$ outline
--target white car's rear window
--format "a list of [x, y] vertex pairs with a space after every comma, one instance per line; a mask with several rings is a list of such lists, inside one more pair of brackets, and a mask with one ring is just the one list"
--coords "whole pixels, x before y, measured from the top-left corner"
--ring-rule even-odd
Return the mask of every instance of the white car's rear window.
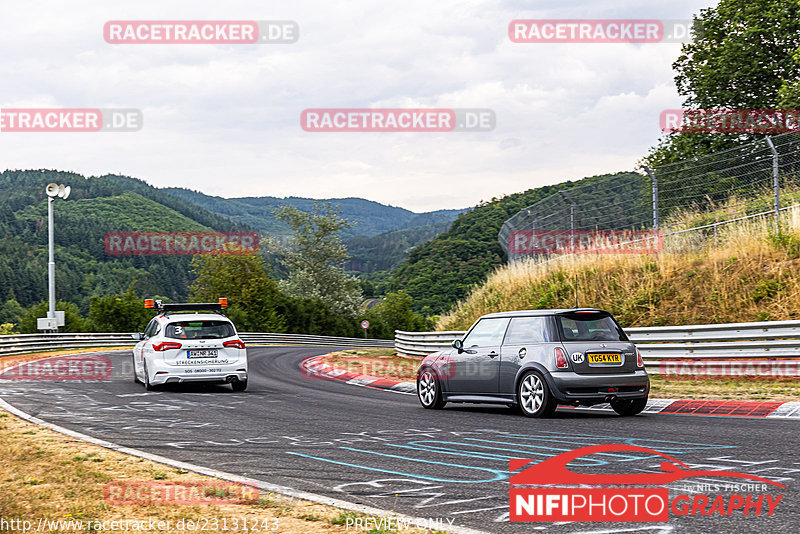
[[197, 320], [193, 321], [182, 321], [169, 323], [166, 327], [165, 332], [165, 337], [177, 339], [218, 339], [230, 337], [234, 336], [234, 330], [232, 324], [227, 321], [203, 320]]

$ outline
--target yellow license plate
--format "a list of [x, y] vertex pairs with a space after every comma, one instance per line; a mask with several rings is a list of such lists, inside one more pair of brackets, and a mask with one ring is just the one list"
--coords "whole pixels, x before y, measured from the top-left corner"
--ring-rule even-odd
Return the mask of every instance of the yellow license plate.
[[622, 359], [621, 354], [593, 353], [587, 354], [588, 363], [591, 365], [622, 365]]

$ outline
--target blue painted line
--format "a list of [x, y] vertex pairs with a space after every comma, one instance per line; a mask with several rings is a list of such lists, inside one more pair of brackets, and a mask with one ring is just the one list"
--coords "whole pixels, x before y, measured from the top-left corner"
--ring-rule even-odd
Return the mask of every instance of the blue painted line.
[[[479, 480], [462, 480], [441, 478], [398, 471], [390, 470], [345, 462], [315, 456], [291, 451], [284, 451], [289, 454], [307, 458], [344, 466], [390, 474], [421, 479], [434, 482], [461, 483], [480, 483], [497, 481], [508, 477], [508, 473], [502, 473], [503, 478], [495, 477], [491, 479]], [[452, 465], [456, 467], [470, 467], [451, 464], [447, 464], [439, 462], [427, 461], [425, 463], [432, 463], [442, 465]], [[481, 469], [487, 471], [493, 471], [495, 470]]]
[[[654, 446], [648, 447], [663, 452], [676, 452], [694, 450], [715, 449], [738, 448], [734, 445], [726, 445], [702, 443], [684, 442], [646, 438], [636, 438], [617, 436], [602, 436], [587, 434], [580, 434], [566, 435], [560, 432], [548, 431], [539, 431], [542, 433], [551, 434], [555, 437], [562, 438], [567, 441], [560, 441], [560, 443], [581, 443], [569, 441], [569, 440], [582, 437], [602, 440], [602, 442], [597, 442], [587, 443], [591, 445], [606, 443], [610, 440], [619, 440], [625, 444], [637, 446], [649, 446], [645, 443], [656, 443], [677, 445], [676, 447], [666, 448], [658, 448]], [[535, 437], [518, 434], [513, 434], [501, 433], [499, 437], [513, 437], [521, 439], [534, 440], [545, 440], [548, 438], [542, 437]]]
[[[386, 443], [386, 445], [394, 447], [411, 449], [434, 453], [447, 454], [472, 458], [478, 458], [501, 461], [505, 462], [511, 459], [522, 458], [526, 458], [534, 456], [545, 458], [550, 458], [556, 456], [560, 452], [547, 453], [522, 449], [504, 449], [509, 454], [491, 454], [479, 451], [464, 449], [453, 449], [445, 447], [438, 447], [431, 445], [426, 445], [427, 443], [470, 447], [497, 450], [497, 446], [489, 445], [468, 444], [457, 442], [437, 441], [436, 440], [426, 441], [410, 442], [406, 445]], [[586, 463], [574, 464], [578, 466], [595, 466], [608, 464], [608, 462], [593, 458], [580, 459]], [[572, 449], [547, 447], [547, 451], [556, 451], [565, 452]], [[545, 447], [536, 447], [538, 448], [545, 449]]]
[[[636, 455], [628, 453], [612, 453], [596, 453], [595, 456], [599, 456], [602, 455], [615, 458], [615, 462], [633, 461], [647, 459], [656, 457], [656, 455]], [[578, 460], [583, 461], [596, 462], [594, 463], [583, 464], [570, 462], [570, 465], [579, 466], [606, 465], [609, 463], [596, 458], [585, 457]], [[473, 441], [477, 441], [500, 444], [511, 444], [508, 442], [474, 438], [464, 438]], [[549, 447], [548, 449], [565, 452], [574, 449], [565, 449]], [[525, 444], [512, 443], [518, 445], [525, 446]], [[556, 455], [552, 454], [551, 457]]]
[[458, 468], [481, 471], [487, 472], [495, 474], [495, 478], [488, 480], [480, 481], [483, 482], [488, 482], [507, 479], [509, 475], [506, 470], [499, 470], [483, 467], [479, 467], [435, 461], [389, 454], [380, 452], [360, 449], [349, 447], [340, 447], [341, 449], [387, 457], [410, 461]]

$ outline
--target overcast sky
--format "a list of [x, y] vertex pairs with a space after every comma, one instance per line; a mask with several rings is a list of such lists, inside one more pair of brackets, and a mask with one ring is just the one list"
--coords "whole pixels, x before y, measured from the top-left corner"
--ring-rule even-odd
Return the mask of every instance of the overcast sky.
[[[43, 2], [31, 0], [0, 3], [0, 108], [33, 107], [139, 108], [144, 114], [144, 127], [136, 133], [0, 133], [0, 169], [49, 168], [94, 175], [117, 173], [138, 177], [157, 187], [178, 186], [226, 197], [249, 196], [361, 197], [418, 211], [465, 207], [506, 194], [586, 176], [632, 169], [659, 137], [659, 111], [681, 107], [670, 68], [680, 51], [680, 44], [515, 44], [506, 33], [512, 19], [685, 19], [716, 3], [712, 0], [520, 1], [404, 1], [294, 2], [172, 0]], [[442, 108], [490, 108], [496, 112], [497, 127], [489, 133], [308, 133], [299, 126], [303, 108]], [[111, 45], [102, 38], [106, 20], [135, 20], [294, 20], [301, 28], [298, 42], [284, 45]]]

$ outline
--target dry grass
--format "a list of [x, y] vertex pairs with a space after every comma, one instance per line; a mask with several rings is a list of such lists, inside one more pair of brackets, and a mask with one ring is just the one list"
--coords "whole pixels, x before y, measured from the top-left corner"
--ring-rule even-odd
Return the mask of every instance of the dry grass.
[[[204, 522], [207, 531], [224, 531], [210, 527], [213, 521], [227, 521], [227, 531], [242, 531], [246, 520], [251, 530], [288, 533], [337, 533], [352, 532], [354, 527], [347, 528], [347, 519], [365, 519], [364, 515], [314, 503], [273, 494], [261, 494], [257, 502], [246, 504], [180, 506], [176, 505], [114, 505], [104, 501], [103, 490], [106, 483], [151, 481], [180, 482], [215, 482], [215, 479], [105, 449], [26, 422], [0, 409], [0, 518], [34, 521], [34, 528], [40, 518], [63, 522], [54, 529], [60, 532], [77, 532], [81, 529], [70, 528], [66, 521], [83, 521], [84, 530], [95, 521], [145, 521], [170, 521], [168, 528], [158, 528], [158, 532], [185, 533], [187, 528], [178, 529], [179, 520]], [[0, 357], [0, 364], [7, 365], [51, 356], [114, 350], [126, 350], [130, 347], [105, 347], [61, 350]], [[129, 532], [136, 529], [129, 525], [127, 529], [103, 529], [109, 532]], [[403, 528], [392, 532], [419, 533], [423, 531]], [[235, 519], [239, 521], [239, 529], [233, 528]], [[385, 531], [372, 529], [377, 534]]]
[[[176, 527], [179, 520], [221, 521], [228, 518], [228, 530], [234, 530], [232, 520], [240, 520], [239, 532], [246, 519], [251, 528], [257, 521], [261, 531], [292, 533], [336, 533], [353, 532], [346, 525], [346, 519], [365, 516], [331, 507], [270, 494], [262, 494], [255, 504], [199, 505], [195, 506], [159, 505], [111, 505], [103, 499], [103, 487], [107, 482], [134, 481], [209, 481], [213, 479], [101, 448], [27, 422], [0, 410], [0, 516], [6, 520], [16, 519], [33, 521], [35, 526], [40, 517], [55, 521], [79, 520], [84, 522], [121, 520], [150, 521], [170, 521], [171, 528], [159, 529], [158, 532], [187, 532]], [[78, 531], [62, 526], [58, 532]], [[223, 531], [222, 527], [205, 531]], [[420, 532], [416, 530], [401, 530], [401, 532]], [[121, 529], [105, 531], [114, 532], [125, 531]]]
[[372, 376], [402, 381], [415, 381], [417, 369], [421, 360], [400, 357], [395, 355], [394, 349], [384, 348], [348, 350], [331, 353], [325, 356], [322, 361], [336, 368]]
[[[800, 209], [795, 208], [783, 213], [781, 239], [770, 237], [771, 219], [752, 220], [719, 228], [718, 246], [713, 239], [690, 233], [668, 239], [663, 252], [657, 255], [614, 254], [565, 256], [556, 258], [549, 262], [524, 261], [505, 266], [492, 273], [484, 285], [478, 287], [450, 313], [441, 317], [437, 324], [437, 330], [467, 329], [480, 315], [499, 311], [544, 308], [569, 308], [575, 305], [575, 285], [580, 305], [610, 310], [624, 326], [645, 326], [695, 324], [792, 319], [800, 317]], [[685, 214], [672, 223], [676, 228], [686, 224], [689, 216]]]

